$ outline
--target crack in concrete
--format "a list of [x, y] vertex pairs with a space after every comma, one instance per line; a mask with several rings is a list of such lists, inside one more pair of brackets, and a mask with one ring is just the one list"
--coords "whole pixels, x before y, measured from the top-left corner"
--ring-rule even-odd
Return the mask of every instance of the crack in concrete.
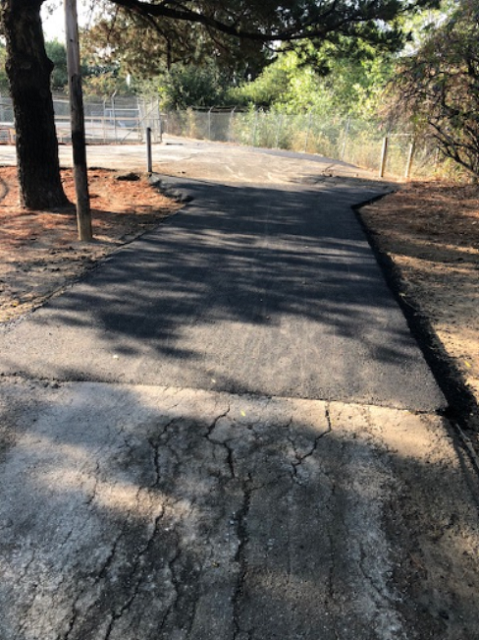
[[95, 578], [95, 582], [96, 584], [105, 579], [106, 579], [107, 573], [112, 564], [115, 557], [118, 546], [120, 541], [124, 534], [124, 530], [122, 530], [117, 537], [114, 542], [111, 548], [110, 552], [97, 575]]
[[[110, 614], [111, 618], [105, 633], [104, 640], [108, 640], [111, 636], [115, 625], [131, 607], [140, 590], [143, 578], [140, 566], [143, 558], [149, 551], [159, 531], [159, 524], [164, 515], [164, 506], [160, 504], [160, 511], [154, 519], [153, 530], [143, 546], [138, 552], [133, 565], [129, 573], [132, 579], [136, 578], [132, 593], [116, 613], [113, 609]], [[112, 545], [109, 553], [98, 572], [93, 575], [93, 586], [97, 585], [101, 582], [107, 580], [109, 570], [113, 564], [117, 553], [118, 547], [125, 534], [126, 527], [123, 527], [114, 541]], [[156, 476], [153, 487], [158, 486], [160, 480], [159, 461], [159, 443], [155, 443], [151, 440], [147, 440], [153, 450], [154, 464]], [[73, 631], [78, 614], [75, 610], [76, 603], [86, 591], [85, 588], [78, 596], [73, 606], [74, 611], [68, 632], [62, 640], [67, 640]], [[136, 494], [136, 498], [137, 504], [141, 505], [141, 498], [142, 488], [138, 487]], [[83, 614], [83, 618], [87, 615], [89, 611], [95, 607], [95, 603], [92, 603]], [[165, 433], [167, 428], [175, 420], [171, 420], [163, 429], [159, 437]]]
[[94, 470], [91, 475], [94, 475], [94, 482], [93, 487], [90, 494], [85, 500], [85, 504], [88, 508], [92, 504], [96, 497], [99, 480], [98, 478], [100, 470], [100, 465], [97, 460]]
[[385, 608], [385, 602], [392, 604], [395, 602], [395, 598], [388, 593], [386, 585], [378, 585], [375, 579], [366, 571], [365, 564], [368, 555], [364, 549], [363, 545], [359, 542], [360, 557], [358, 565], [363, 576], [369, 583], [376, 595], [375, 600], [378, 608]]
[[70, 618], [69, 625], [67, 630], [62, 636], [58, 636], [58, 640], [68, 640], [72, 632], [76, 622], [78, 615], [78, 613], [75, 607], [78, 600], [78, 598], [73, 605], [72, 608], [72, 613]]
[[174, 600], [168, 607], [164, 615], [160, 624], [159, 630], [160, 634], [166, 627], [171, 616], [177, 607], [180, 597], [181, 583], [176, 574], [175, 564], [180, 560], [181, 554], [181, 549], [177, 535], [176, 546], [176, 550], [174, 555], [168, 562], [168, 567], [170, 574], [170, 582], [174, 592]]
[[238, 541], [238, 545], [234, 560], [239, 566], [238, 578], [232, 599], [233, 615], [233, 640], [237, 639], [240, 633], [248, 633], [241, 628], [239, 620], [240, 616], [240, 600], [243, 594], [245, 581], [248, 571], [248, 567], [246, 555], [246, 546], [248, 542], [248, 534], [247, 519], [251, 503], [251, 497], [253, 492], [252, 483], [253, 482], [250, 472], [242, 484], [243, 496], [243, 502], [235, 517], [237, 523], [236, 530]]
[[175, 417], [166, 423], [162, 428], [159, 434], [154, 438], [149, 437], [148, 442], [153, 451], [153, 465], [155, 472], [155, 479], [150, 488], [159, 488], [161, 479], [160, 462], [160, 446], [164, 445], [172, 455], [177, 465], [180, 464], [180, 460], [174, 448], [170, 445], [168, 431], [172, 425], [181, 420], [181, 418]]
[[[72, 612], [68, 630], [60, 640], [68, 640], [74, 629], [79, 613], [77, 606], [77, 604], [87, 591], [93, 587], [97, 586], [101, 582], [107, 579], [107, 574], [109, 569], [113, 563], [119, 543], [124, 534], [124, 527], [113, 542], [110, 551], [99, 571], [91, 572], [89, 576], [92, 580], [91, 584], [82, 589], [77, 594], [72, 606]], [[82, 618], [86, 618], [89, 612], [97, 606], [95, 601], [82, 612]]]
[[[329, 435], [332, 431], [332, 427], [329, 404], [325, 407], [325, 415], [327, 423], [327, 427], [325, 431], [320, 434], [315, 438], [309, 451], [302, 455], [297, 452], [293, 438], [288, 437], [295, 451], [296, 462], [292, 462], [291, 465], [293, 469], [292, 477], [294, 482], [299, 483], [298, 476], [297, 478], [298, 469], [303, 463], [305, 460], [314, 455], [318, 447], [320, 440]], [[292, 419], [287, 426], [289, 429], [294, 420]]]
[[227, 417], [231, 410], [231, 408], [228, 404], [228, 408], [223, 413], [216, 417], [212, 423], [209, 426], [205, 435], [206, 439], [214, 445], [222, 446], [226, 451], [226, 463], [228, 467], [231, 479], [235, 479], [236, 478], [233, 449], [229, 445], [227, 440], [223, 441], [220, 441], [213, 438], [212, 435], [220, 419]]
[[[328, 535], [330, 551], [330, 555], [331, 561], [328, 573], [327, 582], [327, 599], [330, 601], [334, 601], [335, 595], [334, 578], [336, 570], [335, 563], [336, 554], [334, 551], [335, 542], [333, 530], [328, 529]], [[329, 502], [334, 503], [336, 496], [336, 485], [333, 483], [331, 483], [331, 493], [329, 498]], [[332, 508], [328, 505], [330, 512], [333, 513]]]
[[[141, 585], [143, 581], [143, 577], [140, 572], [136, 580], [132, 593], [120, 608], [118, 612], [111, 611], [111, 619], [105, 633], [104, 640], [109, 640], [114, 627], [117, 621], [121, 619], [126, 612], [130, 609], [140, 590]], [[163, 505], [159, 514], [155, 517], [154, 526], [152, 533], [141, 550], [137, 554], [134, 565], [130, 572], [132, 578], [138, 573], [142, 559], [149, 551], [159, 531], [159, 524], [164, 515]]]
[[[387, 620], [387, 639], [392, 638], [405, 639], [400, 611], [395, 607], [397, 602], [400, 599], [389, 592], [388, 588], [385, 582], [381, 585], [366, 571], [365, 562], [367, 558], [367, 554], [362, 545], [359, 541], [360, 558], [358, 564], [362, 575], [372, 588], [371, 598], [376, 608], [375, 619]], [[382, 637], [386, 637], [382, 628], [382, 624], [375, 628], [376, 633]], [[394, 635], [389, 635], [394, 627]]]
[[154, 443], [151, 439], [147, 441], [153, 450], [153, 464], [155, 472], [155, 478], [151, 488], [158, 488], [160, 483], [161, 475], [160, 469], [159, 454], [159, 443]]
[[[24, 634], [27, 627], [29, 615], [33, 608], [37, 597], [37, 584], [34, 584], [34, 590], [29, 600], [29, 603], [24, 611], [24, 622], [20, 624], [19, 629], [19, 634]], [[36, 558], [36, 550], [34, 547], [31, 551], [31, 556], [23, 569], [21, 581], [23, 582], [27, 576], [29, 572], [30, 568], [33, 564]]]

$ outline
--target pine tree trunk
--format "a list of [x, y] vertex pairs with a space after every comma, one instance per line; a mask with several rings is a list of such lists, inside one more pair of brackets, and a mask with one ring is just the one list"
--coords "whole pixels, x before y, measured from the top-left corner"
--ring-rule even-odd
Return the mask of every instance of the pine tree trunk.
[[11, 95], [14, 107], [18, 174], [22, 204], [28, 208], [50, 209], [68, 203], [61, 183], [58, 153], [58, 142], [55, 129], [53, 103], [50, 82], [50, 78], [53, 66], [46, 53], [40, 15], [40, 10], [43, 0], [2, 0], [2, 21], [6, 38], [7, 56], [6, 70], [9, 79]]

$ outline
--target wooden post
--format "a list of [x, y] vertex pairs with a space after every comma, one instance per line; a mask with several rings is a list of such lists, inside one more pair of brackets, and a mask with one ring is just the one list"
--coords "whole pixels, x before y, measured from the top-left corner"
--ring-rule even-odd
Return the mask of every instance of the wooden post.
[[384, 177], [386, 166], [387, 157], [388, 145], [388, 136], [385, 136], [383, 142], [381, 157], [379, 175], [380, 178]]
[[84, 113], [81, 80], [77, 13], [76, 0], [64, 0], [66, 31], [66, 38], [68, 73], [70, 104], [72, 141], [75, 184], [77, 203], [76, 207], [77, 213], [78, 236], [80, 241], [92, 241], [92, 235], [90, 202], [88, 188]]
[[405, 173], [405, 178], [408, 179], [410, 178], [411, 170], [414, 156], [415, 148], [415, 140], [414, 137], [410, 145], [409, 150], [408, 156]]

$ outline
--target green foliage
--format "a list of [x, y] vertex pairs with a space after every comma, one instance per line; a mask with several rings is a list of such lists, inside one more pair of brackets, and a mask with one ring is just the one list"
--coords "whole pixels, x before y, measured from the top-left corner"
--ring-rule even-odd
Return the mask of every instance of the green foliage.
[[[328, 57], [331, 53], [343, 60], [363, 59], [367, 47], [373, 47], [380, 52], [400, 50], [405, 38], [400, 19], [405, 12], [421, 7], [437, 5], [439, 0], [314, 0], [263, 0], [259, 3], [248, 0], [201, 0], [187, 0], [181, 3], [170, 3], [159, 0], [113, 0], [105, 7], [100, 19], [84, 36], [91, 55], [103, 57], [103, 62], [114, 61], [120, 65], [124, 72], [143, 79], [157, 76], [179, 64], [201, 66], [213, 60], [217, 68], [228, 72], [234, 84], [257, 77], [277, 54], [278, 43], [282, 42], [283, 52], [294, 50], [300, 65], [311, 65], [322, 72], [329, 66]], [[238, 100], [266, 105], [276, 101], [276, 79], [283, 87], [284, 73], [278, 78], [275, 70], [253, 88], [254, 96], [238, 94]]]
[[129, 12], [110, 7], [96, 24], [83, 34], [83, 48], [89, 59], [102, 64], [119, 64], [124, 73], [129, 73], [140, 82], [163, 75], [168, 71], [188, 66], [207, 68], [211, 65], [232, 77], [237, 76], [242, 77], [249, 73], [258, 73], [264, 65], [263, 59], [268, 55], [262, 42], [252, 42], [248, 40], [228, 39], [227, 42], [217, 38], [200, 25], [179, 20], [162, 19], [160, 24]]
[[[128, 88], [125, 77], [121, 77], [119, 65], [115, 64], [102, 64], [94, 60], [87, 61], [82, 61], [83, 91], [86, 97], [97, 96], [105, 97], [110, 96], [115, 92], [128, 93]], [[51, 80], [51, 86], [53, 91], [68, 91], [68, 79], [67, 56], [66, 49], [64, 45], [56, 40], [45, 42], [45, 47], [47, 55], [54, 65]]]
[[105, 98], [117, 94], [126, 95], [131, 92], [129, 87], [125, 78], [119, 76], [115, 69], [102, 69], [101, 71], [97, 69], [95, 72], [83, 76], [83, 92], [86, 97], [98, 97]]
[[334, 115], [339, 116], [349, 115], [363, 117], [376, 113], [383, 89], [392, 72], [393, 65], [390, 54], [376, 54], [369, 48], [364, 51], [362, 57], [358, 55], [352, 58], [338, 57], [333, 46], [330, 45], [323, 50], [315, 68], [305, 64], [301, 56], [294, 52], [281, 53], [276, 60], [254, 81], [242, 85], [229, 91], [228, 98], [230, 102], [244, 105], [251, 104], [289, 114], [313, 111], [330, 116]]
[[277, 103], [279, 103], [284, 93], [290, 89], [290, 85], [291, 75], [287, 68], [286, 55], [265, 68], [263, 72], [253, 82], [246, 82], [237, 87], [231, 88], [228, 92], [229, 101], [233, 104], [237, 104], [243, 106], [250, 105], [254, 105], [258, 107], [268, 108]]
[[8, 91], [8, 87], [9, 88], [7, 75], [5, 70], [6, 56], [6, 49], [4, 45], [0, 43], [0, 90], [2, 93]]
[[54, 65], [51, 79], [52, 89], [58, 91], [63, 90], [67, 87], [68, 83], [67, 55], [65, 46], [57, 40], [53, 40], [45, 43], [45, 47], [47, 55]]
[[160, 100], [160, 104], [163, 109], [185, 109], [192, 106], [201, 107], [209, 107], [223, 104], [226, 82], [220, 71], [213, 62], [207, 65], [195, 67], [191, 65], [184, 65], [178, 64], [173, 66], [170, 71], [163, 74], [156, 79], [158, 93]]

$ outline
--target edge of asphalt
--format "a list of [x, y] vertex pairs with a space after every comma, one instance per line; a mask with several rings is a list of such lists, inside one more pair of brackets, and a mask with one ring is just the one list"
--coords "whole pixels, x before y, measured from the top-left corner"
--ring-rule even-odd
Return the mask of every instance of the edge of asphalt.
[[431, 321], [421, 310], [410, 295], [404, 293], [405, 286], [400, 269], [389, 255], [382, 250], [376, 234], [368, 227], [361, 213], [362, 208], [379, 200], [399, 189], [391, 187], [389, 191], [367, 200], [352, 207], [357, 219], [362, 228], [385, 279], [386, 283], [405, 318], [408, 326], [420, 349], [447, 403], [446, 408], [435, 411], [447, 419], [446, 423], [451, 425], [454, 434], [464, 449], [479, 476], [479, 452], [469, 436], [479, 436], [479, 404], [467, 385], [463, 375], [440, 341]]

